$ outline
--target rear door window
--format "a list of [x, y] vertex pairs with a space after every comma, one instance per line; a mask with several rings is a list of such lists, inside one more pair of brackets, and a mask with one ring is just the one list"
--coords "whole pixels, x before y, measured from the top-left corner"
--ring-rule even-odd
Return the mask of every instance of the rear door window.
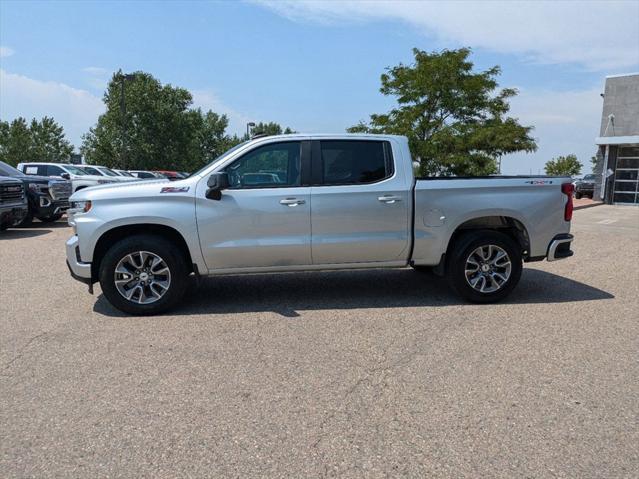
[[336, 185], [370, 184], [389, 178], [393, 175], [393, 164], [390, 145], [387, 141], [336, 140], [320, 141], [321, 179], [315, 178], [315, 182], [325, 186]]
[[59, 176], [63, 174], [64, 170], [58, 166], [54, 165], [48, 165], [46, 169], [47, 169], [47, 171], [46, 175], [49, 176]]

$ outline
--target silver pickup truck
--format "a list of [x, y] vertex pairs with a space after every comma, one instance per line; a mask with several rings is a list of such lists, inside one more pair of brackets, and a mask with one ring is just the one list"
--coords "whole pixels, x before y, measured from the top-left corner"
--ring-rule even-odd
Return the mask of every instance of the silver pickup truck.
[[73, 277], [92, 286], [98, 280], [105, 296], [118, 309], [133, 314], [154, 314], [178, 305], [188, 285], [190, 276], [333, 269], [413, 267], [446, 276], [452, 288], [466, 300], [483, 303], [497, 301], [507, 296], [519, 281], [523, 262], [561, 259], [572, 255], [570, 228], [573, 187], [570, 178], [545, 177], [415, 178], [407, 139], [399, 135], [293, 135], [262, 137], [238, 145], [186, 179], [172, 182], [165, 180], [99, 186], [74, 193], [69, 218], [75, 234], [66, 243], [67, 261]]

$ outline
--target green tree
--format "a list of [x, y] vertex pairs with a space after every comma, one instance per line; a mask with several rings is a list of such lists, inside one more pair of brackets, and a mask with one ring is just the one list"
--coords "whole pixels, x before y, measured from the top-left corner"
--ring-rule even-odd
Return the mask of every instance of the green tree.
[[[284, 128], [279, 124], [275, 122], [259, 122], [252, 128], [251, 132], [251, 136], [262, 135], [274, 135], [289, 134], [296, 133], [292, 129], [288, 127]], [[249, 139], [246, 134], [242, 137], [245, 140]]]
[[0, 160], [12, 165], [16, 165], [21, 162], [35, 161], [52, 162], [67, 162], [74, 148], [69, 143], [65, 138], [63, 128], [55, 122], [52, 118], [46, 117], [39, 121], [33, 119], [29, 125], [25, 118], [19, 117], [10, 122], [0, 121]]
[[381, 94], [395, 97], [397, 106], [385, 114], [372, 114], [368, 123], [361, 122], [346, 131], [353, 132], [387, 133], [407, 136], [415, 160], [419, 162], [419, 172], [423, 175], [485, 175], [497, 172], [497, 160], [501, 155], [521, 151], [532, 152], [537, 150], [536, 142], [530, 135], [532, 128], [520, 125], [516, 119], [506, 116], [509, 110], [509, 99], [517, 94], [517, 90], [508, 88], [498, 90], [497, 76], [501, 73], [498, 65], [481, 72], [473, 72], [474, 65], [469, 59], [472, 50], [466, 48], [429, 53], [418, 49], [413, 50], [415, 61], [413, 65], [400, 64], [387, 70], [381, 77]]
[[559, 156], [558, 158], [554, 158], [546, 163], [544, 168], [547, 175], [560, 176], [576, 176], [580, 174], [583, 166], [578, 160], [576, 155], [572, 154], [565, 156]]
[[[192, 95], [185, 89], [162, 84], [150, 74], [138, 71], [127, 80], [120, 71], [114, 74], [103, 97], [107, 111], [99, 117], [96, 125], [84, 136], [81, 150], [88, 163], [127, 169], [135, 169], [192, 171], [200, 167], [227, 149], [232, 140], [225, 133], [228, 123], [227, 117], [210, 111], [204, 112], [200, 109], [192, 109]], [[122, 101], [124, 92], [124, 110]]]
[[69, 142], [65, 139], [63, 128], [55, 122], [52, 118], [44, 117], [39, 122], [33, 119], [30, 126], [31, 140], [31, 151], [32, 161], [55, 162], [65, 162], [69, 160], [70, 156], [73, 152], [73, 148]]

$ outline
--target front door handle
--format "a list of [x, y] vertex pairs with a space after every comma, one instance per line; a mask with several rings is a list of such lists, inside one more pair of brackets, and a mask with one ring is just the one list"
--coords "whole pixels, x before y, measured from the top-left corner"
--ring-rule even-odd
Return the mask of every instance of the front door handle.
[[377, 197], [378, 201], [389, 204], [393, 204], [393, 203], [402, 201], [402, 197], [398, 196], [388, 195]]
[[305, 200], [301, 199], [293, 198], [286, 198], [281, 200], [280, 199], [280, 204], [283, 205], [291, 207], [296, 207], [294, 206], [305, 204]]

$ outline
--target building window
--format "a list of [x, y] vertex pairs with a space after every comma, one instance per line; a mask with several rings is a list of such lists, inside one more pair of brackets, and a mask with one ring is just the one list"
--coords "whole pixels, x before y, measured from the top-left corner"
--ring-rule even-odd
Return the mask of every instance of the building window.
[[639, 204], [639, 146], [626, 146], [619, 148], [617, 157], [615, 175], [613, 199], [614, 203]]

